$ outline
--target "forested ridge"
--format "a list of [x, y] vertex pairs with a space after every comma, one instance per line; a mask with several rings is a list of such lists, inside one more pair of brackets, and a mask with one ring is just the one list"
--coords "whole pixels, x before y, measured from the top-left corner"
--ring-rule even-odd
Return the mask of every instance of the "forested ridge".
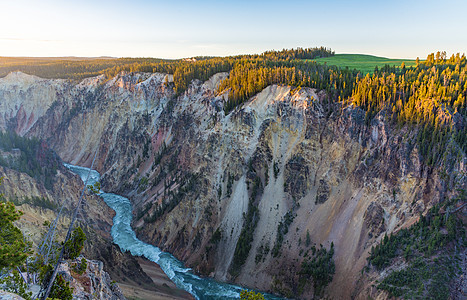
[[50, 78], [80, 79], [101, 74], [109, 79], [122, 72], [156, 72], [173, 74], [174, 80], [173, 88], [177, 95], [181, 95], [195, 78], [204, 81], [219, 72], [229, 72], [229, 76], [219, 85], [219, 92], [229, 91], [229, 97], [223, 106], [226, 114], [271, 84], [282, 84], [297, 87], [309, 87], [326, 91], [328, 103], [352, 104], [365, 110], [367, 125], [381, 111], [390, 116], [390, 120], [401, 127], [405, 125], [418, 128], [417, 142], [420, 146], [420, 151], [426, 162], [432, 166], [442, 158], [443, 150], [455, 140], [463, 152], [467, 151], [466, 101], [467, 93], [467, 83], [466, 78], [467, 68], [465, 55], [456, 54], [448, 58], [445, 52], [432, 53], [421, 63], [417, 58], [416, 67], [394, 66], [386, 66], [380, 69], [376, 68], [373, 73], [364, 74], [358, 71], [317, 63], [313, 59], [335, 55], [332, 50], [324, 47], [308, 48], [285, 49], [280, 51], [267, 51], [258, 55], [242, 55], [227, 57], [200, 57], [182, 60], [167, 60], [148, 58], [93, 59], [79, 60], [16, 58], [0, 58], [0, 76], [4, 76], [12, 71], [18, 70], [41, 77]]
[[79, 80], [88, 77], [104, 74], [108, 80], [123, 71], [130, 72], [156, 72], [174, 74], [175, 91], [179, 94], [186, 90], [186, 89], [193, 79], [206, 80], [216, 73], [223, 72], [227, 72], [234, 68], [235, 63], [240, 60], [286, 61], [308, 59], [330, 56], [334, 54], [331, 50], [323, 47], [318, 48], [308, 48], [286, 49], [279, 51], [268, 51], [258, 55], [241, 55], [229, 57], [197, 57], [192, 59], [174, 60], [167, 60], [151, 58], [129, 58], [107, 59], [85, 59], [81, 60], [61, 58], [22, 58], [0, 57], [0, 77], [4, 77], [9, 73], [15, 71], [21, 71], [26, 73], [44, 78], [58, 78]]
[[364, 77], [357, 76], [351, 98], [346, 101], [362, 108], [366, 111], [366, 120], [368, 124], [379, 111], [386, 110], [392, 121], [400, 126], [406, 125], [419, 127], [417, 139], [421, 153], [428, 164], [433, 165], [440, 160], [448, 144], [452, 142], [451, 137], [455, 140], [465, 154], [467, 150], [467, 127], [465, 123], [467, 115], [466, 103], [467, 91], [467, 68], [465, 55], [455, 54], [448, 59], [445, 53], [438, 52], [436, 56], [431, 53], [423, 63], [418, 62], [416, 67], [412, 68], [391, 68], [387, 66], [381, 70], [376, 70], [372, 76], [368, 74]]
[[[367, 259], [369, 264], [364, 268], [367, 272], [373, 269], [380, 271], [385, 270], [388, 274], [382, 281], [377, 284], [377, 288], [388, 292], [390, 296], [401, 297], [407, 299], [448, 299], [450, 292], [450, 283], [460, 271], [460, 264], [462, 260], [462, 249], [466, 247], [465, 229], [459, 209], [465, 202], [466, 193], [464, 191], [456, 198], [439, 203], [434, 206], [424, 215], [420, 214], [419, 221], [408, 228], [403, 228], [389, 236], [385, 235], [379, 244], [372, 248]], [[403, 261], [407, 264], [406, 268], [398, 269], [389, 268], [396, 260]]]
[[136, 64], [144, 65], [152, 63], [160, 63], [164, 60], [149, 58], [130, 58], [108, 59], [82, 59], [80, 60], [68, 58], [24, 58], [0, 57], [0, 77], [4, 77], [11, 72], [20, 71], [31, 75], [35, 75], [43, 78], [56, 79], [69, 79], [78, 80], [103, 74], [107, 70], [122, 66], [132, 66]]
[[326, 90], [329, 98], [336, 101], [350, 96], [352, 92], [352, 85], [357, 72], [346, 69], [340, 69], [336, 67], [319, 64], [315, 62], [306, 62], [302, 60], [270, 60], [263, 58], [257, 58], [253, 59], [241, 59], [236, 61], [228, 78], [221, 83], [220, 90], [230, 90], [229, 96], [229, 100], [225, 105], [224, 110], [228, 112], [268, 86], [272, 84], [284, 84], [299, 87], [310, 87], [322, 90]]

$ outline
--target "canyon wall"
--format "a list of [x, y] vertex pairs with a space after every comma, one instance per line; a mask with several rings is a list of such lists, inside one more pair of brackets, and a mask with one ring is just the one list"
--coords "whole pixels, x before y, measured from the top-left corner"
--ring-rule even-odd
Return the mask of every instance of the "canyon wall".
[[[311, 283], [298, 291], [300, 267], [313, 245], [329, 248], [334, 244], [336, 270], [333, 281], [324, 293], [335, 299], [362, 298], [375, 293], [372, 287], [361, 282], [361, 270], [365, 265], [369, 250], [387, 234], [408, 226], [418, 220], [418, 216], [439, 201], [450, 197], [459, 188], [466, 188], [466, 154], [449, 157], [455, 152], [446, 149], [447, 163], [437, 166], [426, 166], [418, 151], [414, 132], [405, 127], [399, 128], [386, 119], [385, 111], [380, 112], [368, 125], [365, 121], [365, 112], [356, 107], [328, 103], [326, 94], [313, 89], [271, 85], [226, 116], [222, 106], [229, 93], [217, 93], [217, 84], [229, 74], [219, 72], [206, 82], [194, 81], [183, 95], [174, 95], [171, 75], [140, 73], [123, 73], [108, 81], [101, 77], [90, 78], [78, 83], [64, 80], [46, 80], [20, 73], [12, 73], [0, 81], [0, 130], [11, 129], [21, 135], [41, 137], [66, 162], [89, 167], [97, 150], [96, 168], [102, 175], [103, 190], [128, 196], [134, 205], [134, 228], [140, 238], [174, 254], [198, 272], [222, 280], [294, 297], [309, 298], [314, 293]], [[98, 212], [91, 218], [96, 222], [107, 219]], [[236, 250], [241, 242], [245, 251]]]

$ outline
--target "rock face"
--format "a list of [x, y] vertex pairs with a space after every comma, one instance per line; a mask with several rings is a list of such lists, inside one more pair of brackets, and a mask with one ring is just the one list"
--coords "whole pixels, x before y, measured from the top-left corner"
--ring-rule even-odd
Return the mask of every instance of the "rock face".
[[0, 291], [0, 299], [7, 300], [23, 300], [25, 299], [15, 294], [1, 290]]
[[384, 215], [384, 211], [381, 205], [376, 202], [372, 202], [368, 207], [366, 211], [365, 210], [364, 218], [365, 224], [369, 231], [369, 237], [371, 238], [374, 236], [378, 237], [381, 233], [385, 231]]
[[[111, 280], [109, 274], [103, 270], [103, 263], [99, 261], [88, 260], [81, 257], [79, 257], [75, 260], [70, 262], [62, 263], [59, 267], [58, 274], [63, 276], [66, 281], [70, 283], [70, 287], [73, 288], [73, 299], [85, 300], [92, 299], [106, 299], [110, 300], [121, 299], [126, 299], [123, 295], [117, 283]], [[74, 270], [76, 266], [82, 263], [83, 258], [86, 262], [87, 268], [80, 274]]]
[[[43, 180], [33, 178], [27, 174], [11, 169], [0, 166], [0, 177], [4, 177], [3, 183], [0, 187], [0, 191], [7, 200], [13, 201], [24, 214], [16, 224], [27, 238], [31, 241], [34, 248], [38, 247], [48, 229], [47, 223], [53, 223], [57, 216], [58, 211], [62, 210], [55, 235], [55, 241], [58, 243], [64, 240], [70, 221], [70, 214], [76, 207], [83, 185], [81, 179], [64, 167], [59, 157], [55, 154], [54, 161], [40, 161], [42, 167], [57, 168], [57, 172], [52, 181], [52, 186], [48, 188], [45, 187]], [[85, 244], [84, 252], [87, 257], [103, 261], [106, 269], [112, 276], [113, 280], [126, 281], [131, 284], [138, 280], [138, 285], [151, 290], [155, 288], [152, 281], [143, 271], [134, 257], [129, 254], [121, 253], [118, 247], [111, 242], [110, 230], [114, 213], [103, 201], [99, 196], [87, 194], [81, 208], [76, 225], [81, 226], [85, 232], [87, 237]], [[39, 160], [44, 155], [40, 146], [36, 154]]]
[[[35, 247], [39, 244], [48, 227], [44, 222], [53, 222], [57, 216], [57, 213], [63, 205], [63, 212], [75, 210], [83, 184], [80, 178], [74, 175], [65, 168], [59, 168], [52, 189], [46, 189], [43, 184], [26, 174], [8, 168], [0, 167], [0, 177], [4, 177], [4, 181], [0, 188], [6, 199], [16, 201], [24, 202], [24, 199], [35, 198], [41, 198], [49, 200], [50, 204], [36, 204], [30, 201], [20, 205], [18, 208], [25, 213], [17, 223], [22, 232], [32, 241]], [[101, 240], [110, 239], [109, 233], [112, 222], [112, 210], [106, 206], [100, 198], [96, 196], [88, 196], [83, 206], [83, 209], [80, 215], [80, 225], [86, 230], [87, 234]], [[64, 238], [70, 221], [69, 213], [62, 213], [61, 220], [58, 224], [57, 233], [57, 238]]]
[[[303, 298], [312, 296], [312, 285], [305, 286], [304, 291], [297, 290], [300, 267], [308, 248], [303, 242], [309, 236], [313, 244], [328, 247], [334, 242], [336, 271], [333, 281], [324, 293], [332, 298], [347, 299], [352, 295], [369, 251], [383, 236], [414, 222], [419, 214], [459, 188], [466, 188], [466, 162], [465, 153], [452, 159], [450, 164], [433, 167], [425, 166], [416, 145], [414, 132], [394, 127], [386, 121], [384, 111], [377, 115], [369, 125], [365, 125], [365, 112], [355, 107], [329, 106], [324, 93], [308, 88], [295, 90], [286, 86], [270, 86], [225, 117], [222, 107], [227, 94], [218, 94], [215, 87], [227, 74], [217, 74], [205, 83], [194, 81], [183, 95], [175, 96], [170, 84], [164, 84], [165, 74], [121, 74], [106, 83], [99, 76], [76, 83], [60, 80], [45, 80], [17, 73], [0, 80], [0, 97], [8, 97], [9, 104], [0, 106], [0, 128], [13, 128], [20, 134], [41, 137], [66, 161], [75, 164], [89, 166], [94, 154], [98, 150], [97, 170], [101, 173], [104, 190], [127, 195], [134, 205], [134, 227], [140, 238], [171, 252], [198, 272], [251, 287]], [[233, 274], [231, 268], [237, 244], [246, 222], [244, 216], [254, 208], [251, 246], [242, 266]], [[277, 256], [264, 249], [272, 249], [278, 240], [278, 227], [288, 213], [294, 216], [283, 236]], [[32, 103], [36, 93], [41, 93], [42, 108], [36, 111]]]

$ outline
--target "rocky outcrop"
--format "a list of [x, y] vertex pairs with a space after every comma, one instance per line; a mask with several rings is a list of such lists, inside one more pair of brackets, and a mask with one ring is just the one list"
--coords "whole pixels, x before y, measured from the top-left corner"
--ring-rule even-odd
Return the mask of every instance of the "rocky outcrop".
[[[139, 237], [170, 251], [198, 272], [263, 290], [287, 293], [299, 298], [297, 274], [308, 250], [303, 243], [309, 236], [313, 244], [329, 247], [334, 242], [336, 270], [333, 282], [325, 292], [331, 298], [348, 299], [355, 288], [370, 249], [385, 235], [414, 222], [418, 216], [440, 200], [450, 196], [459, 188], [466, 188], [466, 165], [465, 152], [453, 157], [449, 164], [426, 166], [419, 154], [415, 140], [416, 132], [394, 126], [386, 120], [386, 112], [382, 111], [367, 125], [364, 111], [352, 106], [328, 105], [325, 94], [309, 88], [295, 89], [285, 86], [270, 86], [228, 115], [223, 115], [222, 106], [228, 94], [217, 94], [215, 86], [228, 74], [218, 74], [204, 83], [195, 80], [185, 93], [177, 97], [164, 82], [165, 74], [121, 74], [106, 83], [100, 78], [88, 79], [78, 84], [57, 80], [44, 80], [22, 74], [10, 75], [0, 81], [0, 93], [6, 94], [15, 104], [1, 111], [4, 117], [0, 126], [15, 128], [21, 134], [42, 137], [67, 162], [89, 166], [94, 154], [98, 150], [97, 170], [101, 173], [105, 191], [116, 191], [129, 197], [134, 206], [134, 226]], [[229, 270], [250, 204], [257, 208], [252, 242], [247, 258], [234, 279]], [[41, 94], [46, 85], [53, 90], [48, 100], [43, 100], [47, 109], [34, 114], [30, 104], [26, 104], [37, 89]], [[289, 224], [277, 256], [263, 249], [273, 247], [277, 240], [279, 223], [283, 221], [287, 213], [295, 216]], [[262, 188], [250, 203], [255, 180]], [[311, 286], [305, 286], [302, 296], [310, 295]], [[274, 290], [275, 282], [281, 282], [280, 290]], [[220, 238], [212, 239], [215, 232], [221, 232]]]
[[[80, 300], [102, 299], [113, 300], [125, 300], [125, 298], [117, 283], [111, 279], [108, 273], [103, 270], [103, 264], [101, 261], [93, 260], [89, 260], [81, 256], [73, 260], [63, 261], [59, 266], [57, 276], [61, 276], [69, 285], [72, 290], [73, 299]], [[5, 299], [18, 300], [23, 298], [15, 294], [0, 290], [0, 299]], [[30, 285], [29, 288], [26, 292], [32, 295], [37, 295], [41, 287], [37, 285]]]
[[368, 229], [369, 233], [368, 232], [370, 239], [374, 236], [378, 236], [383, 232], [385, 231], [384, 216], [384, 211], [380, 204], [376, 203], [377, 202], [372, 202], [368, 207], [366, 211], [365, 210], [364, 218], [365, 224]]
[[[112, 281], [108, 273], [103, 270], [103, 263], [99, 261], [88, 260], [82, 257], [79, 257], [73, 261], [65, 262], [59, 265], [58, 274], [62, 276], [66, 281], [70, 283], [70, 286], [73, 290], [73, 299], [85, 300], [92, 299], [106, 299], [110, 300], [119, 299], [126, 299], [123, 295], [118, 285], [115, 281]], [[78, 271], [77, 270], [81, 264], [85, 264], [86, 268]]]
[[0, 291], [0, 299], [7, 300], [24, 300], [24, 298], [17, 295], [13, 293], [8, 292], [1, 290]]
[[[55, 234], [55, 242], [60, 243], [65, 237], [71, 219], [70, 214], [75, 209], [83, 187], [81, 179], [72, 173], [59, 162], [56, 175], [52, 179], [53, 184], [51, 188], [45, 188], [44, 183], [22, 172], [0, 166], [0, 175], [3, 179], [3, 183], [0, 187], [0, 192], [6, 199], [14, 202], [23, 213], [22, 217], [15, 223], [32, 243], [33, 249], [38, 247], [49, 228], [49, 224], [53, 223], [59, 211], [61, 211], [60, 217]], [[123, 281], [150, 290], [155, 290], [154, 283], [142, 269], [134, 257], [127, 253], [122, 253], [118, 247], [111, 243], [110, 230], [114, 213], [103, 201], [100, 197], [92, 194], [86, 194], [85, 199], [80, 211], [77, 224], [82, 227], [86, 234], [87, 240], [84, 245], [84, 252], [86, 257], [103, 261], [104, 269], [111, 274], [113, 280]], [[57, 162], [53, 159], [51, 166], [44, 161], [44, 167], [57, 167]], [[41, 147], [36, 155], [40, 158], [42, 152]]]
[[330, 193], [330, 188], [326, 181], [324, 179], [320, 179], [317, 191], [316, 197], [315, 204], [321, 204], [327, 201]]
[[296, 155], [290, 159], [287, 163], [285, 167], [284, 173], [284, 177], [286, 180], [284, 184], [284, 191], [290, 194], [294, 199], [299, 199], [306, 195], [310, 188], [310, 173], [308, 165], [304, 158], [302, 156]]
[[[26, 174], [8, 168], [0, 167], [0, 177], [4, 177], [4, 181], [0, 188], [6, 199], [19, 204], [18, 208], [25, 213], [17, 223], [22, 232], [32, 240], [34, 246], [38, 246], [48, 227], [47, 222], [52, 223], [55, 219], [62, 206], [63, 208], [61, 218], [57, 228], [57, 238], [64, 238], [70, 219], [69, 212], [75, 209], [83, 184], [79, 177], [75, 176], [64, 168], [59, 168], [54, 178], [54, 183], [51, 189], [46, 189], [42, 183]], [[95, 196], [89, 196], [85, 204], [81, 216], [82, 225], [87, 228], [87, 232], [102, 237], [109, 237], [109, 232], [111, 225], [111, 210], [103, 204], [102, 200]], [[33, 201], [34, 197], [36, 199], [44, 199], [44, 201]]]

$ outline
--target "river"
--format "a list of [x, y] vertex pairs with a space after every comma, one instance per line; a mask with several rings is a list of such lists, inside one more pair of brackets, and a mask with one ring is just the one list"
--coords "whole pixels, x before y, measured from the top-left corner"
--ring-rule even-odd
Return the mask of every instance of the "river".
[[[168, 277], [180, 288], [187, 291], [199, 300], [238, 299], [241, 291], [245, 288], [216, 281], [210, 278], [203, 278], [193, 274], [190, 268], [186, 268], [182, 262], [178, 260], [170, 253], [161, 251], [158, 247], [148, 244], [138, 239], [135, 233], [131, 227], [132, 215], [132, 207], [130, 201], [125, 197], [110, 193], [101, 192], [100, 195], [108, 206], [112, 208], [116, 214], [113, 220], [113, 225], [111, 229], [111, 234], [114, 243], [118, 245], [122, 251], [129, 251], [132, 255], [144, 257], [158, 264]], [[100, 178], [100, 174], [96, 171], [83, 167], [66, 164], [64, 165], [75, 174], [79, 175], [84, 183], [89, 173], [88, 185], [98, 182]], [[272, 295], [265, 294], [265, 298], [269, 300], [282, 299]]]

